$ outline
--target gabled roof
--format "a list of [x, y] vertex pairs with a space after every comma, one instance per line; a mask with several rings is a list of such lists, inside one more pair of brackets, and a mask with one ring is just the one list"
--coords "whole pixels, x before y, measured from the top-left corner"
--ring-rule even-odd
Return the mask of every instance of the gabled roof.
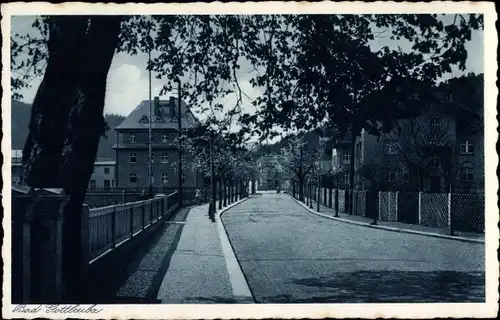
[[[160, 100], [160, 105], [159, 110], [154, 110], [154, 101], [152, 101], [153, 106], [152, 129], [177, 129], [178, 127], [177, 113], [178, 109], [178, 98], [172, 98], [169, 100]], [[127, 117], [122, 123], [115, 128], [115, 130], [132, 129], [145, 129], [149, 128], [149, 100], [143, 100]], [[181, 115], [182, 113], [181, 124], [182, 128], [188, 128], [193, 126], [198, 121], [192, 113], [187, 105], [184, 101], [181, 101]], [[173, 106], [175, 114], [171, 115], [170, 106]]]

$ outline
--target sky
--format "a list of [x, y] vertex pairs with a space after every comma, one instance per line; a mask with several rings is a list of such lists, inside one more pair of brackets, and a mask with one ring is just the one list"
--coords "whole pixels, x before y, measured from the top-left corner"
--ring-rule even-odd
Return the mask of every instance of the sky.
[[[132, 56], [125, 53], [118, 53], [114, 56], [108, 76], [105, 105], [105, 113], [112, 113], [126, 116], [143, 100], [147, 100], [149, 95], [148, 72], [146, 69], [147, 58], [147, 54], [140, 54]], [[472, 31], [471, 41], [466, 44], [466, 48], [468, 52], [468, 58], [466, 64], [467, 68], [466, 72], [484, 73], [483, 58], [483, 32]], [[12, 34], [17, 33], [24, 34], [32, 32], [31, 24], [35, 18], [31, 16], [18, 16], [12, 18]], [[410, 43], [402, 41], [391, 40], [383, 35], [370, 43], [374, 51], [386, 46], [393, 48], [401, 47], [403, 51], [410, 50]], [[251, 98], [256, 98], [260, 93], [259, 89], [254, 88], [250, 85], [248, 77], [244, 71], [239, 78], [240, 84], [244, 92]], [[32, 87], [23, 91], [24, 98], [23, 101], [27, 103], [32, 103], [41, 78], [32, 81]], [[152, 96], [158, 96], [163, 85], [161, 80], [156, 79], [153, 74], [152, 81]], [[243, 110], [248, 111], [254, 108], [250, 103], [250, 101], [247, 97], [243, 102]], [[227, 106], [230, 107], [235, 103], [236, 97], [227, 99]], [[455, 68], [453, 73], [448, 77], [459, 76], [462, 73]], [[176, 95], [175, 92], [161, 97], [161, 99], [167, 99], [171, 95]]]

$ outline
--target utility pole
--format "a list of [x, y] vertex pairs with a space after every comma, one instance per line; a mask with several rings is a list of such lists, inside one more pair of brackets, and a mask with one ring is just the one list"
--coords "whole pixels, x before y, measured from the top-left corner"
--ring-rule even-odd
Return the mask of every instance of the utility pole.
[[214, 175], [215, 177], [215, 172], [213, 154], [213, 145], [212, 136], [211, 134], [209, 138], [210, 148], [210, 160], [211, 180], [211, 198], [210, 207], [211, 209], [209, 213], [212, 216], [210, 217], [213, 221], [213, 218], [214, 220], [215, 210], [216, 188]]
[[[148, 191], [150, 197], [151, 197], [153, 193], [152, 182], [152, 178], [153, 174], [152, 169], [152, 90], [151, 86], [152, 88], [151, 82], [152, 84], [151, 73], [151, 68], [147, 68], [149, 69], [149, 121], [148, 144], [148, 182], [149, 186]], [[151, 49], [149, 49], [148, 52], [148, 60], [149, 62], [148, 65], [151, 61]]]
[[179, 147], [179, 153], [178, 151], [179, 159], [179, 183], [178, 187], [179, 191], [179, 205], [182, 206], [183, 202], [183, 187], [182, 189], [183, 184], [182, 177], [183, 179], [182, 164], [182, 139], [181, 112], [181, 82], [179, 78], [178, 83], [178, 125]]

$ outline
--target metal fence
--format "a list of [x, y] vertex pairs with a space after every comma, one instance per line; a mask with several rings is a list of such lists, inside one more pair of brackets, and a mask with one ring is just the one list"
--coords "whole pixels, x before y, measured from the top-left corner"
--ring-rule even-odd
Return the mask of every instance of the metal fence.
[[178, 205], [178, 193], [173, 193], [167, 196], [160, 196], [152, 199], [98, 208], [90, 209], [88, 213], [89, 251], [91, 261], [116, 247], [121, 243], [132, 238], [160, 219], [174, 211]]
[[426, 226], [440, 228], [448, 228], [449, 224], [449, 198], [449, 194], [443, 193], [421, 193], [420, 198], [420, 219], [419, 224]]
[[469, 232], [484, 232], [485, 216], [485, 198], [483, 194], [451, 194], [451, 212], [454, 228], [457, 230]]
[[[138, 192], [134, 189], [121, 189], [115, 188], [113, 189], [95, 189], [87, 192], [85, 202], [90, 208], [97, 208], [143, 200], [143, 192]], [[185, 200], [189, 203], [194, 203], [196, 192], [196, 188], [190, 187], [185, 187], [183, 190], [183, 200]], [[171, 194], [178, 191], [174, 188], [157, 188], [152, 191], [156, 194]], [[200, 189], [202, 199], [204, 199], [205, 190]]]
[[[352, 195], [352, 213], [355, 215], [379, 219], [383, 221], [408, 223], [437, 228], [446, 229], [452, 234], [456, 231], [484, 233], [485, 209], [485, 199], [484, 194], [438, 193], [411, 192], [401, 191], [382, 191], [378, 192], [362, 190], [353, 190]], [[321, 204], [334, 209], [338, 208], [338, 212], [345, 214], [348, 210], [348, 190], [321, 188], [319, 192], [321, 196]], [[304, 187], [304, 194], [307, 204], [310, 198], [316, 199], [319, 191], [314, 192], [312, 188]], [[290, 187], [288, 192], [298, 198], [298, 187], [295, 191]]]
[[379, 219], [385, 221], [390, 221], [394, 222], [397, 221], [397, 204], [398, 200], [396, 192], [379, 192]]

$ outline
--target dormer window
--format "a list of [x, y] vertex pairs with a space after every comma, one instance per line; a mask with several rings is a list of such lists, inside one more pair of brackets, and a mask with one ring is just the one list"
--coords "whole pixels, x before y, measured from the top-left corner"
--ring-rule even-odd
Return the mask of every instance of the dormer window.
[[143, 115], [138, 122], [141, 123], [149, 123], [149, 120], [147, 116]]
[[157, 116], [154, 122], [157, 123], [165, 123], [164, 119], [160, 116]]

